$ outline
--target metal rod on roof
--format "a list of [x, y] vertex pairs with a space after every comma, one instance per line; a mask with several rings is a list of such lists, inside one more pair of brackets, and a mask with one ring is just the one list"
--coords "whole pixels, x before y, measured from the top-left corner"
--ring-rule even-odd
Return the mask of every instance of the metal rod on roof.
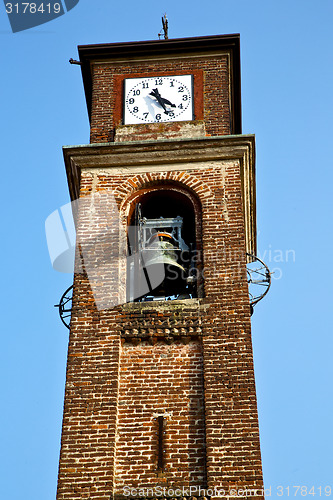
[[164, 39], [168, 39], [168, 20], [166, 14], [166, 12], [163, 17], [162, 15], [162, 26], [163, 26], [162, 30], [158, 34], [159, 40], [163, 32], [164, 35]]

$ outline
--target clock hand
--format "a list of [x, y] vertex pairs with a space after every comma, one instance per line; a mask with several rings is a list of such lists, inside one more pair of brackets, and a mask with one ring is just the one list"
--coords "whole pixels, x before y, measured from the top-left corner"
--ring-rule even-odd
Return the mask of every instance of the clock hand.
[[158, 89], [153, 89], [153, 91], [148, 95], [151, 95], [156, 98], [158, 102], [164, 110], [165, 114], [169, 114], [169, 112], [166, 108], [165, 104], [169, 105], [172, 107], [177, 107], [168, 100], [162, 97], [159, 92]]
[[168, 105], [172, 107], [176, 107], [176, 105], [172, 103], [168, 100], [164, 98], [162, 98], [163, 102]]
[[167, 112], [165, 105], [162, 100], [162, 98], [159, 93], [158, 89], [153, 89], [153, 91], [148, 95], [151, 95], [156, 98], [158, 102], [162, 107], [163, 108], [165, 113], [168, 114], [168, 110]]
[[[176, 105], [172, 103], [167, 99], [163, 98], [158, 92], [160, 98], [162, 101], [162, 103], [166, 104], [172, 107], [176, 107]], [[157, 92], [159, 91], [156, 88]]]

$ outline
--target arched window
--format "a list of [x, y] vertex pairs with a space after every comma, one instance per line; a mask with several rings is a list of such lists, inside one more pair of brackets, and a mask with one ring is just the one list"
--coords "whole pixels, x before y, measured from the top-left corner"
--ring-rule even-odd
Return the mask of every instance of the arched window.
[[199, 270], [201, 266], [201, 221], [199, 203], [193, 194], [178, 186], [168, 186], [163, 184], [154, 186], [140, 193], [132, 199], [129, 217], [128, 237], [129, 253], [127, 276], [127, 301], [144, 301], [186, 299], [198, 297], [198, 292], [200, 287]]

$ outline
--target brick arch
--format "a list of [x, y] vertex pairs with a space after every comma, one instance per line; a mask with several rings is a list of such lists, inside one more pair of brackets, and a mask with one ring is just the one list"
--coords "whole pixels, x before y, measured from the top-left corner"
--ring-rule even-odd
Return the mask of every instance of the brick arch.
[[[124, 191], [122, 201], [120, 205], [120, 213], [122, 220], [128, 224], [132, 214], [135, 201], [141, 199], [146, 194], [153, 191], [161, 189], [165, 190], [176, 191], [186, 196], [192, 203], [196, 221], [196, 226], [200, 228], [200, 235], [201, 233], [202, 203], [202, 201], [196, 192], [186, 184], [168, 179], [161, 178], [159, 179], [151, 180], [136, 187], [132, 185], [130, 178], [128, 181], [133, 187], [124, 200]], [[123, 186], [123, 192], [125, 187]]]
[[130, 197], [136, 192], [142, 190], [149, 189], [157, 185], [168, 184], [176, 186], [183, 186], [184, 189], [194, 193], [203, 207], [206, 201], [213, 196], [209, 187], [201, 180], [185, 171], [177, 172], [146, 173], [134, 175], [126, 180], [122, 186], [116, 189], [114, 193], [116, 199], [121, 199], [120, 208], [122, 210], [128, 202]]

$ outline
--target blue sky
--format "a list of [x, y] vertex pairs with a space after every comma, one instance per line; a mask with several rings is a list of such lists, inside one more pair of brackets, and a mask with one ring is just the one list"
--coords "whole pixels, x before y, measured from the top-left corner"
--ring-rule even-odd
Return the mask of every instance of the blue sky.
[[234, 33], [241, 34], [243, 133], [256, 133], [258, 245], [259, 253], [274, 272], [270, 293], [256, 307], [252, 322], [254, 355], [265, 488], [271, 487], [271, 498], [278, 498], [278, 486], [284, 486], [283, 496], [302, 496], [293, 486], [305, 486], [317, 496], [325, 496], [325, 486], [333, 486], [332, 435], [333, 390], [332, 337], [332, 173], [333, 5], [331, 1], [213, 0], [170, 0], [166, 3], [151, 1], [82, 0], [68, 14], [40, 27], [13, 34], [3, 6], [0, 6], [1, 79], [2, 233], [1, 257], [2, 265], [2, 344], [0, 363], [2, 385], [0, 423], [1, 442], [0, 471], [0, 498], [6, 500], [55, 500], [61, 429], [68, 335], [53, 306], [71, 283], [72, 276], [55, 272], [50, 265], [44, 233], [44, 222], [48, 215], [69, 200], [61, 146], [89, 143], [89, 127], [80, 69], [67, 63], [70, 57], [77, 58], [76, 45], [84, 44], [156, 39], [161, 27], [161, 16], [167, 11], [171, 38]]

